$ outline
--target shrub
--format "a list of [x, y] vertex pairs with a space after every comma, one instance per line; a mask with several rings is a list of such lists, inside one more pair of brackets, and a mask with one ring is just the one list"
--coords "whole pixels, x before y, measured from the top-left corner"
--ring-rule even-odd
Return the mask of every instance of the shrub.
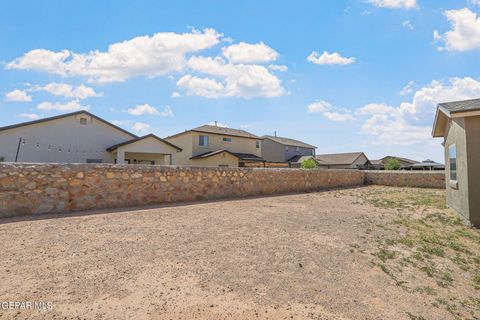
[[309, 159], [303, 161], [301, 165], [301, 168], [306, 169], [313, 169], [318, 168], [318, 164], [317, 163], [313, 158], [309, 158]]
[[395, 158], [390, 158], [385, 165], [385, 170], [399, 170], [401, 166], [399, 160]]
[[5, 158], [4, 157], [0, 157], [0, 162], [4, 162], [5, 160]]

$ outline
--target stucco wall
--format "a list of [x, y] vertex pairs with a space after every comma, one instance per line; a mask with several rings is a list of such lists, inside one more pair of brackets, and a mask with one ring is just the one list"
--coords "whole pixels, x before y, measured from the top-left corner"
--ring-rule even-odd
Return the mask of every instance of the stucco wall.
[[[461, 118], [450, 120], [447, 128], [447, 132], [445, 140], [445, 146], [444, 150], [445, 160], [446, 196], [448, 206], [465, 216], [469, 220], [469, 190], [468, 185], [469, 177], [467, 169], [467, 149], [465, 129], [465, 120]], [[451, 144], [456, 144], [457, 154], [457, 187], [450, 186], [450, 164], [448, 151]]]
[[365, 184], [404, 187], [409, 187], [432, 188], [445, 189], [445, 175], [443, 171], [438, 171], [434, 172], [428, 171], [383, 171], [374, 170], [370, 171], [362, 171], [365, 175]]
[[469, 205], [470, 209], [469, 218], [474, 225], [480, 226], [480, 116], [471, 117], [465, 118], [466, 130], [467, 152], [468, 175]]

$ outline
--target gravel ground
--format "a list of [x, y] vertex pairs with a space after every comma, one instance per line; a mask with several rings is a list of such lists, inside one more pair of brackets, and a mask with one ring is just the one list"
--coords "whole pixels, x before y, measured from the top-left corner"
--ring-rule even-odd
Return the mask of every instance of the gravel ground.
[[[377, 255], [381, 240], [396, 232], [383, 227], [405, 213], [396, 207], [380, 205], [371, 199], [372, 194], [393, 193], [401, 189], [393, 188], [365, 187], [357, 189], [339, 190], [314, 193], [158, 207], [154, 208], [83, 212], [75, 215], [56, 215], [31, 218], [0, 220], [0, 240], [3, 245], [0, 263], [0, 301], [50, 301], [54, 308], [46, 310], [0, 310], [0, 319], [23, 318], [66, 319], [372, 319], [451, 319], [455, 316], [447, 309], [433, 303], [438, 297], [455, 295], [464, 300], [475, 294], [475, 289], [460, 280], [448, 288], [448, 292], [438, 291], [435, 297], [416, 290], [406, 290], [392, 274], [379, 267]], [[434, 210], [452, 214], [447, 210], [417, 203], [415, 214], [422, 216]], [[410, 189], [412, 194], [427, 193], [442, 197], [443, 191]], [[416, 286], [428, 281], [419, 270], [414, 276]], [[475, 315], [473, 310], [464, 314]]]

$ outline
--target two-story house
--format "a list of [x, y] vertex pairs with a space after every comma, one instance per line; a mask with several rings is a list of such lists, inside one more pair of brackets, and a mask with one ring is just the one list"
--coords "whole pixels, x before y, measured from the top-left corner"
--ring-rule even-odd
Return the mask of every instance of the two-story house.
[[204, 125], [199, 127], [176, 134], [165, 138], [165, 140], [180, 147], [182, 151], [176, 154], [176, 163], [183, 165], [217, 166], [242, 167], [251, 162], [262, 162], [266, 161], [262, 157], [262, 138], [243, 130], [234, 129], [213, 125]]
[[262, 144], [262, 157], [266, 160], [272, 162], [296, 162], [305, 156], [315, 156], [315, 151], [316, 147], [314, 146], [298, 140], [282, 137], [266, 135], [262, 137], [263, 141]]

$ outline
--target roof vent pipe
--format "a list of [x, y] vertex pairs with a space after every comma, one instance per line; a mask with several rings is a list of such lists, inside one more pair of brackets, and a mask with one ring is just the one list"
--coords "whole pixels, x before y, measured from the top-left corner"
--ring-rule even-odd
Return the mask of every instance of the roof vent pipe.
[[215, 126], [217, 126], [217, 121], [215, 121]]
[[274, 132], [274, 136], [277, 137], [277, 134], [275, 130]]

